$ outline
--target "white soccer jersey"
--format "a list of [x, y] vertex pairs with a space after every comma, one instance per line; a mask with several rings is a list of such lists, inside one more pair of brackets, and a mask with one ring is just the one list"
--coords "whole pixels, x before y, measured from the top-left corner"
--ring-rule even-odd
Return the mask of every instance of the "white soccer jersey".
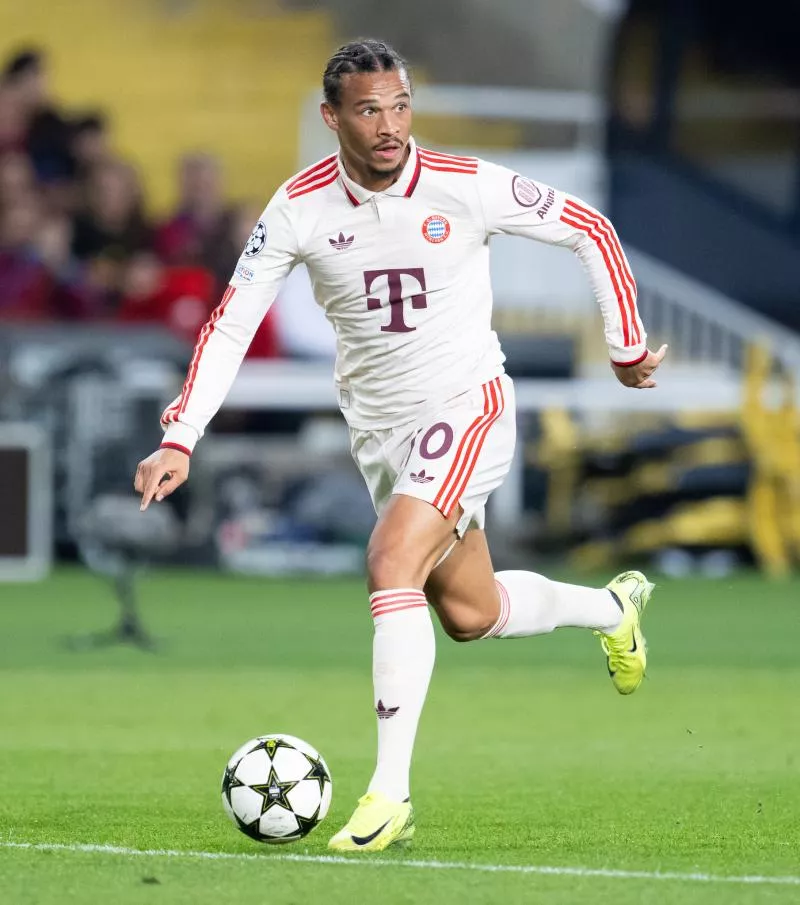
[[577, 199], [497, 165], [476, 158], [452, 156], [419, 148], [411, 139], [409, 159], [396, 183], [382, 192], [371, 192], [349, 179], [339, 155], [329, 156], [286, 182], [274, 195], [255, 227], [220, 304], [200, 333], [181, 395], [163, 412], [164, 442], [190, 451], [223, 401], [253, 335], [292, 267], [301, 260], [307, 265], [316, 298], [336, 331], [338, 351], [335, 372], [340, 407], [351, 428], [380, 429], [406, 424], [428, 408], [499, 376], [505, 359], [491, 324], [492, 297], [489, 262], [489, 238], [496, 234], [518, 235], [572, 249], [583, 263], [604, 317], [606, 337], [613, 362], [633, 365], [646, 355], [646, 336], [636, 309], [636, 285], [612, 225], [601, 214]]

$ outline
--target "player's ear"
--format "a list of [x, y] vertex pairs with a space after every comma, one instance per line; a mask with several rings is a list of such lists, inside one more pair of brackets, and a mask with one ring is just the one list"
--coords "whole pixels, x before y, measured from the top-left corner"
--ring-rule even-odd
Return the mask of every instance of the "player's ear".
[[320, 107], [320, 111], [324, 121], [328, 128], [338, 132], [339, 126], [338, 117], [336, 109], [326, 102], [323, 102]]

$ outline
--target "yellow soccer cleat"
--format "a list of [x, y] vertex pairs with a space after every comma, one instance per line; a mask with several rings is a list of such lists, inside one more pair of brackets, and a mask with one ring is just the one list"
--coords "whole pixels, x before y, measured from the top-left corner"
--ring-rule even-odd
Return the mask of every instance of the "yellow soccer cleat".
[[401, 802], [392, 801], [380, 792], [371, 792], [359, 799], [358, 806], [347, 824], [329, 840], [328, 848], [339, 852], [371, 852], [382, 851], [391, 845], [410, 841], [414, 834], [415, 828], [413, 809], [409, 801]]
[[650, 598], [654, 587], [640, 571], [628, 571], [617, 576], [606, 586], [621, 604], [623, 616], [619, 627], [612, 633], [595, 632], [600, 638], [602, 648], [606, 655], [609, 674], [615, 687], [620, 694], [631, 694], [638, 688], [644, 676], [646, 667], [646, 643], [640, 627], [644, 609]]

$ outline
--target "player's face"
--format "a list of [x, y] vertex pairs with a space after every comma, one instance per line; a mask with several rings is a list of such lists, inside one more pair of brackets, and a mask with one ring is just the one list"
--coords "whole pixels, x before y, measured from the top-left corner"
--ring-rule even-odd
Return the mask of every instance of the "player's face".
[[323, 103], [322, 112], [327, 125], [336, 131], [346, 165], [356, 171], [350, 174], [360, 180], [391, 184], [398, 176], [407, 159], [411, 122], [410, 89], [408, 79], [404, 69], [378, 73], [354, 73], [343, 76], [341, 84], [341, 102], [337, 108]]

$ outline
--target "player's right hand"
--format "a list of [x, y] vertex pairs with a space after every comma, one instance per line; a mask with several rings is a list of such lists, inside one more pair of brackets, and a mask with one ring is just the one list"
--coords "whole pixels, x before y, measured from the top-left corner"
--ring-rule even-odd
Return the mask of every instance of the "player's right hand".
[[157, 450], [138, 464], [134, 484], [135, 491], [142, 494], [140, 510], [145, 511], [152, 500], [161, 501], [187, 480], [190, 466], [190, 457], [179, 450], [164, 447]]

